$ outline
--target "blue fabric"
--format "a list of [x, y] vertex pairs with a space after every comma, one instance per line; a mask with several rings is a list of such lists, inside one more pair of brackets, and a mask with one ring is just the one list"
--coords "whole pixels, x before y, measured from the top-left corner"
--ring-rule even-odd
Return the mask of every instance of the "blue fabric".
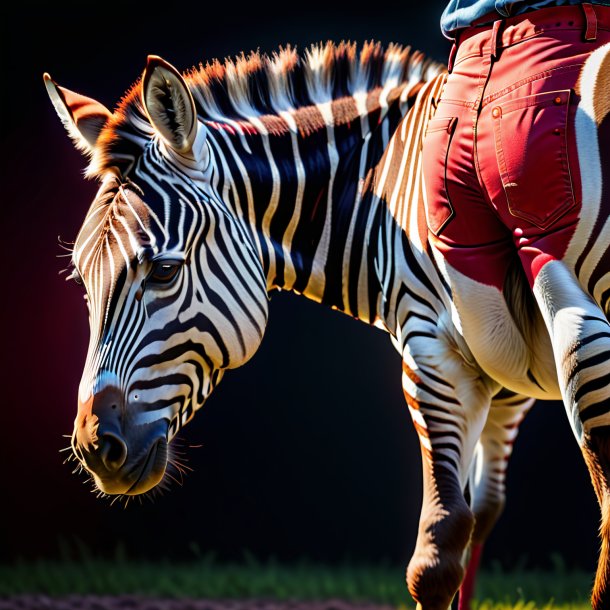
[[[494, 11], [501, 17], [507, 17], [519, 14], [531, 10], [551, 6], [582, 4], [583, 0], [450, 0], [441, 17], [440, 23], [443, 34], [448, 38], [453, 39], [457, 30], [468, 26], [477, 19]], [[610, 0], [587, 0], [593, 4], [610, 5]]]

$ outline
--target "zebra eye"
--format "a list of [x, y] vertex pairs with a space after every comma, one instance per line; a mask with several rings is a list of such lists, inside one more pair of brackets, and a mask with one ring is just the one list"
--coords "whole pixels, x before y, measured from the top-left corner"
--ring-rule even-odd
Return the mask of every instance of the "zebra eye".
[[181, 263], [164, 261], [159, 261], [154, 263], [153, 268], [149, 277], [148, 281], [159, 284], [169, 284], [176, 276], [181, 266]]

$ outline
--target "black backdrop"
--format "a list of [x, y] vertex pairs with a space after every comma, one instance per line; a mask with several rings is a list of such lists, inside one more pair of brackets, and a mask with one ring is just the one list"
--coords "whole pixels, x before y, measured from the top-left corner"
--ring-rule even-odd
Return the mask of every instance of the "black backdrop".
[[[41, 10], [23, 2], [4, 12], [2, 20], [1, 208], [2, 218], [2, 327], [0, 560], [55, 556], [60, 541], [82, 540], [94, 554], [108, 555], [121, 543], [131, 556], [189, 558], [195, 548], [226, 558], [240, 558], [245, 548], [259, 557], [300, 558], [329, 561], [344, 559], [407, 562], [415, 542], [421, 480], [417, 443], [400, 390], [400, 360], [383, 333], [287, 293], [273, 296], [269, 327], [261, 349], [246, 367], [228, 373], [217, 391], [183, 434], [185, 445], [202, 445], [187, 450], [193, 471], [179, 487], [152, 503], [121, 508], [96, 499], [61, 462], [62, 433], [70, 433], [76, 409], [76, 391], [87, 343], [86, 311], [78, 287], [65, 284], [58, 272], [64, 264], [56, 236], [72, 240], [96, 187], [81, 178], [84, 162], [68, 140], [45, 94], [41, 74], [48, 70], [59, 83], [112, 106], [143, 69], [147, 53], [159, 54], [182, 69], [204, 60], [258, 48], [270, 52], [282, 44], [344, 39], [408, 43], [443, 61], [450, 47], [437, 28], [443, 0], [412, 4], [373, 3], [366, 12], [344, 3], [287, 1], [283, 4], [253, 3], [245, 9], [224, 4], [168, 2], [161, 14], [143, 4], [53, 4]], [[560, 552], [568, 564], [594, 568], [598, 511], [583, 463], [560, 403], [539, 404], [523, 426], [510, 471], [508, 507], [488, 546], [487, 562], [494, 557], [509, 566], [525, 557], [531, 564], [547, 564], [551, 552]]]

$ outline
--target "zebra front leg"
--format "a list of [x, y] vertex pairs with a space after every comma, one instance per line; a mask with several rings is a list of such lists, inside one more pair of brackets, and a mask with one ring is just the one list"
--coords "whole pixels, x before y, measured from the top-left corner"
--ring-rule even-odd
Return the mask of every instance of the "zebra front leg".
[[469, 610], [474, 591], [477, 572], [484, 544], [502, 512], [505, 502], [505, 485], [506, 471], [519, 425], [534, 403], [534, 399], [524, 397], [503, 388], [494, 396], [485, 426], [475, 449], [474, 457], [469, 474], [469, 485], [471, 497], [471, 508], [474, 514], [475, 522], [466, 572], [460, 591], [458, 610]]
[[595, 583], [592, 594], [592, 606], [594, 610], [610, 609], [610, 326], [603, 312], [597, 304], [582, 288], [571, 270], [561, 261], [550, 261], [542, 267], [535, 280], [533, 290], [550, 334], [562, 396], [573, 430], [581, 448], [587, 464], [602, 512], [600, 532], [601, 546]]
[[480, 435], [487, 416], [491, 393], [474, 368], [470, 367], [458, 353], [439, 339], [434, 341], [428, 337], [426, 352], [437, 347], [438, 351], [433, 357], [413, 355], [413, 350], [403, 358], [403, 385], [407, 402], [419, 437], [422, 456], [423, 478], [423, 500], [416, 548], [407, 570], [408, 589], [418, 605], [418, 610], [447, 610], [461, 584], [464, 574], [462, 559], [470, 540], [474, 525], [474, 517], [464, 497], [463, 492], [475, 444]]

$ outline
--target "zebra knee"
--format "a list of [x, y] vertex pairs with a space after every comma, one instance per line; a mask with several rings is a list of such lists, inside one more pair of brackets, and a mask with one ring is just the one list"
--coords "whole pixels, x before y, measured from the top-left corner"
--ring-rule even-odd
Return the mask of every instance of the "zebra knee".
[[447, 610], [460, 586], [464, 577], [464, 568], [462, 564], [463, 553], [470, 540], [474, 525], [474, 517], [463, 498], [452, 505], [439, 507], [425, 515], [421, 521], [416, 549], [407, 569], [407, 583], [410, 594], [423, 610]]

